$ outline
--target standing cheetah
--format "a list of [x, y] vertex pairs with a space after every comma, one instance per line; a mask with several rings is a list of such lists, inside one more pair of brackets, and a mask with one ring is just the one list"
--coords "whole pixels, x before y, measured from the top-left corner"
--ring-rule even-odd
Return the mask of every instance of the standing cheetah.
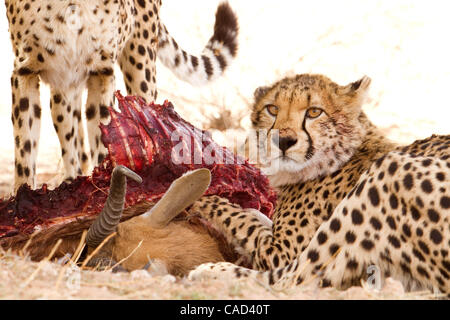
[[[15, 144], [15, 192], [24, 182], [35, 188], [36, 159], [39, 141], [41, 108], [39, 94], [39, 80], [49, 83], [51, 90], [51, 100], [50, 105], [54, 126], [59, 138], [65, 171], [64, 179], [69, 180], [87, 171], [90, 163], [94, 165], [100, 163], [106, 154], [106, 150], [100, 142], [99, 122], [108, 123], [109, 117], [107, 106], [113, 105], [113, 93], [115, 89], [114, 64], [118, 62], [123, 74], [128, 93], [141, 96], [149, 102], [157, 97], [155, 61], [157, 56], [180, 78], [194, 84], [206, 83], [220, 76], [236, 55], [238, 26], [236, 17], [227, 2], [222, 4], [217, 9], [214, 33], [200, 57], [192, 56], [180, 48], [159, 18], [160, 0], [143, 0], [97, 1], [5, 0], [12, 44], [15, 55], [14, 70], [11, 78], [12, 94], [12, 116]], [[90, 152], [86, 152], [81, 121], [82, 90], [87, 89], [86, 115]]]
[[[389, 276], [400, 280], [407, 289], [437, 289], [450, 295], [450, 136], [433, 136], [404, 147], [397, 146], [386, 139], [368, 119], [361, 108], [371, 81], [365, 77], [346, 86], [339, 86], [325, 76], [303, 74], [292, 78], [286, 78], [271, 86], [256, 90], [251, 120], [255, 129], [270, 129], [265, 137], [268, 146], [275, 147], [277, 151], [270, 154], [269, 165], [278, 165], [276, 173], [270, 176], [271, 183], [279, 189], [278, 202], [273, 218], [273, 227], [267, 227], [258, 221], [256, 214], [215, 196], [202, 198], [190, 209], [200, 214], [217, 226], [236, 247], [250, 258], [256, 271], [225, 263], [201, 265], [190, 273], [190, 279], [206, 277], [250, 277], [281, 288], [317, 281], [323, 287], [331, 286], [343, 289], [367, 279], [377, 270], [381, 280]], [[264, 158], [268, 147], [259, 146]]]

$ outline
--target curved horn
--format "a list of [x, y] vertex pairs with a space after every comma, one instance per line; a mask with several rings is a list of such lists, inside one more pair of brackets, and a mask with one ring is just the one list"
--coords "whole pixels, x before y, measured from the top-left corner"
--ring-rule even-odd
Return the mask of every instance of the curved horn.
[[202, 196], [209, 186], [211, 181], [211, 174], [209, 170], [205, 168], [201, 168], [187, 173], [174, 181], [164, 195], [150, 211], [141, 216], [145, 217], [149, 225], [154, 228], [163, 228], [175, 217], [187, 207], [194, 203], [198, 199]]
[[112, 174], [109, 193], [103, 210], [94, 222], [89, 229], [86, 240], [87, 247], [96, 247], [109, 235], [115, 231], [116, 227], [120, 220], [122, 215], [125, 200], [126, 188], [126, 177], [127, 177], [139, 183], [142, 183], [142, 178], [132, 171], [124, 166], [120, 165], [115, 167]]

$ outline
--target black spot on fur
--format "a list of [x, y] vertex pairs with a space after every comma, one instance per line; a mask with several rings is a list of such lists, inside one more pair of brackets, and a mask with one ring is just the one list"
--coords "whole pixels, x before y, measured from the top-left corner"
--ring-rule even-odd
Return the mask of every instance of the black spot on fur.
[[433, 191], [433, 187], [431, 183], [428, 179], [424, 180], [423, 180], [421, 184], [421, 187], [424, 192], [429, 194], [430, 193]]
[[402, 227], [403, 233], [408, 237], [409, 237], [413, 234], [411, 234], [411, 230], [409, 226], [406, 224], [405, 223]]
[[27, 98], [21, 98], [19, 102], [19, 108], [21, 112], [27, 111], [29, 108], [29, 99]]
[[361, 225], [363, 222], [363, 217], [360, 211], [356, 209], [353, 209], [352, 214], [351, 212], [352, 220], [353, 224], [357, 225]]
[[62, 99], [61, 95], [59, 94], [55, 94], [53, 97], [53, 99], [54, 103], [58, 104], [61, 103]]
[[318, 234], [317, 239], [319, 244], [321, 245], [327, 241], [328, 237], [326, 233], [322, 231]]
[[247, 236], [250, 237], [253, 233], [255, 229], [255, 226], [253, 225], [249, 227], [247, 231]]
[[397, 162], [393, 161], [395, 162], [393, 162], [389, 165], [388, 170], [389, 174], [392, 176], [394, 175], [398, 168], [398, 166]]
[[348, 231], [345, 236], [345, 238], [347, 242], [347, 243], [351, 244], [355, 242], [356, 238], [355, 234], [351, 231]]
[[424, 242], [420, 240], [418, 242], [419, 246], [422, 251], [423, 252], [428, 255], [430, 252], [430, 250], [427, 244]]
[[429, 219], [433, 222], [438, 222], [440, 219], [439, 213], [432, 209], [429, 209], [427, 213], [428, 213], [428, 215]]
[[348, 260], [346, 267], [347, 269], [355, 271], [358, 267], [358, 263], [355, 259], [352, 259]]
[[418, 211], [416, 207], [412, 206], [411, 206], [410, 210], [411, 212], [412, 218], [417, 221], [421, 216], [420, 212]]
[[366, 181], [367, 180], [363, 180], [358, 186], [355, 193], [357, 197], [358, 196], [359, 197], [364, 188]]
[[41, 107], [39, 105], [35, 104], [34, 103], [33, 109], [34, 107], [34, 114], [37, 119], [40, 119], [41, 115]]
[[92, 103], [86, 110], [86, 116], [87, 120], [90, 120], [94, 118], [96, 114], [96, 109], [94, 105]]
[[341, 223], [339, 219], [335, 218], [331, 220], [330, 225], [330, 230], [331, 230], [335, 233], [339, 231], [341, 227]]
[[386, 219], [386, 221], [391, 229], [394, 230], [396, 230], [396, 224], [394, 218], [392, 216], [388, 216]]
[[378, 190], [374, 186], [369, 189], [368, 194], [370, 200], [373, 206], [376, 207], [379, 205], [380, 201], [379, 194], [378, 195]]
[[406, 175], [405, 176], [403, 180], [403, 183], [406, 190], [411, 190], [413, 186], [413, 178], [411, 174], [409, 173]]
[[361, 247], [368, 251], [372, 250], [374, 248], [374, 244], [371, 240], [365, 239], [362, 241], [361, 242]]
[[432, 231], [430, 233], [430, 239], [437, 245], [441, 243], [443, 239], [442, 235], [438, 230], [434, 229], [432, 229]]
[[418, 266], [417, 269], [418, 273], [425, 277], [425, 278], [429, 279], [429, 275], [427, 271], [421, 266]]
[[373, 217], [370, 220], [370, 222], [374, 229], [378, 231], [379, 230], [382, 228], [382, 224], [381, 223], [377, 218]]
[[396, 237], [392, 235], [391, 235], [389, 236], [388, 237], [388, 241], [396, 248], [400, 248], [401, 245], [399, 239]]
[[450, 197], [446, 196], [443, 196], [440, 200], [440, 204], [443, 209], [449, 209], [450, 207]]
[[398, 208], [398, 200], [396, 196], [392, 193], [389, 198], [389, 202], [392, 209], [394, 209], [394, 210]]
[[333, 256], [339, 249], [340, 248], [339, 245], [335, 244], [331, 244], [333, 245], [330, 245], [329, 249], [330, 255], [332, 255]]
[[18, 70], [18, 74], [22, 76], [29, 75], [34, 73], [31, 69], [24, 67], [23, 67]]
[[148, 86], [146, 82], [144, 81], [142, 81], [140, 85], [141, 91], [145, 93], [148, 91]]
[[428, 167], [431, 163], [432, 162], [431, 159], [426, 159], [422, 161], [422, 165], [425, 167]]
[[18, 165], [17, 163], [16, 169], [18, 176], [22, 177], [23, 175], [23, 166], [19, 163]]
[[415, 257], [416, 257], [422, 262], [426, 261], [425, 260], [424, 256], [416, 249], [414, 248], [412, 251]]
[[103, 120], [104, 119], [110, 116], [107, 106], [103, 105], [100, 105], [100, 116]]
[[30, 140], [27, 140], [24, 144], [24, 150], [29, 153], [31, 152], [31, 144]]
[[319, 254], [316, 250], [312, 249], [308, 252], [307, 256], [309, 260], [310, 259], [312, 263], [316, 262], [319, 258]]

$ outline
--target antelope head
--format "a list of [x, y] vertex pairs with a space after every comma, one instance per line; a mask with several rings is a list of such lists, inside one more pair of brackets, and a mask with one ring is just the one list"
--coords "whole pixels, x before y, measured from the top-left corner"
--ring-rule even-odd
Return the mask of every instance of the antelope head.
[[142, 268], [155, 260], [162, 263], [170, 273], [180, 275], [184, 274], [197, 265], [206, 262], [214, 262], [223, 261], [223, 257], [214, 239], [205, 231], [193, 230], [187, 221], [172, 221], [175, 217], [201, 197], [208, 188], [211, 181], [211, 174], [209, 170], [204, 168], [188, 172], [174, 181], [164, 195], [148, 212], [119, 224], [124, 207], [126, 188], [126, 177], [141, 183], [141, 178], [134, 172], [123, 166], [118, 166], [113, 171], [111, 181], [110, 192], [103, 210], [88, 231], [86, 241], [88, 248], [95, 248], [110, 234], [117, 230], [117, 234], [110, 243], [108, 255], [116, 262], [128, 256], [139, 245], [139, 249], [123, 265], [128, 271]]

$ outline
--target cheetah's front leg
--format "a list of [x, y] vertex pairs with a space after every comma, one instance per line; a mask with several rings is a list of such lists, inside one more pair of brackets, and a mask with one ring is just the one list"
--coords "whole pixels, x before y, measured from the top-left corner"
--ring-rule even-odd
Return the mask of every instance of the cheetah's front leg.
[[81, 148], [82, 143], [79, 136], [79, 126], [81, 126], [81, 90], [64, 90], [64, 91], [53, 88], [51, 88], [51, 98], [50, 105], [53, 123], [61, 145], [61, 153], [64, 165], [64, 180], [71, 180], [82, 174], [79, 156], [79, 148]]
[[119, 57], [119, 64], [123, 74], [126, 87], [128, 94], [141, 96], [149, 103], [153, 102], [157, 97], [156, 80], [156, 56], [157, 44], [155, 40], [157, 36], [152, 30], [150, 22], [142, 24], [145, 31], [141, 37], [139, 29], [135, 31], [135, 35], [127, 42]]
[[238, 205], [230, 203], [228, 200], [217, 196], [204, 196], [193, 205], [191, 209], [191, 213], [197, 213], [213, 223], [226, 237], [228, 242], [234, 245], [240, 253], [252, 259], [253, 263], [257, 269], [267, 270], [272, 268], [273, 263], [280, 265], [281, 262], [279, 258], [272, 259], [271, 254], [283, 250], [283, 245], [273, 238], [272, 233], [272, 221], [258, 211], [253, 209], [243, 209]]
[[[110, 115], [107, 107], [112, 107], [114, 103], [115, 78], [114, 76], [112, 67], [108, 68], [105, 68], [96, 73], [92, 73], [89, 78], [87, 83], [88, 89], [88, 95], [86, 105], [86, 112], [87, 128], [89, 140], [91, 165], [95, 166], [102, 162], [108, 152], [101, 142], [101, 134], [99, 126], [100, 122], [103, 124], [108, 124], [110, 120]], [[83, 166], [88, 167], [85, 163], [87, 163], [87, 156], [83, 154], [82, 158]]]
[[26, 68], [22, 68], [13, 72], [11, 80], [12, 90], [12, 114], [11, 118], [13, 127], [15, 150], [15, 173], [14, 194], [22, 184], [27, 183], [33, 190], [35, 187], [36, 161], [37, 156], [40, 131], [40, 123], [41, 111], [39, 95], [39, 76]]

